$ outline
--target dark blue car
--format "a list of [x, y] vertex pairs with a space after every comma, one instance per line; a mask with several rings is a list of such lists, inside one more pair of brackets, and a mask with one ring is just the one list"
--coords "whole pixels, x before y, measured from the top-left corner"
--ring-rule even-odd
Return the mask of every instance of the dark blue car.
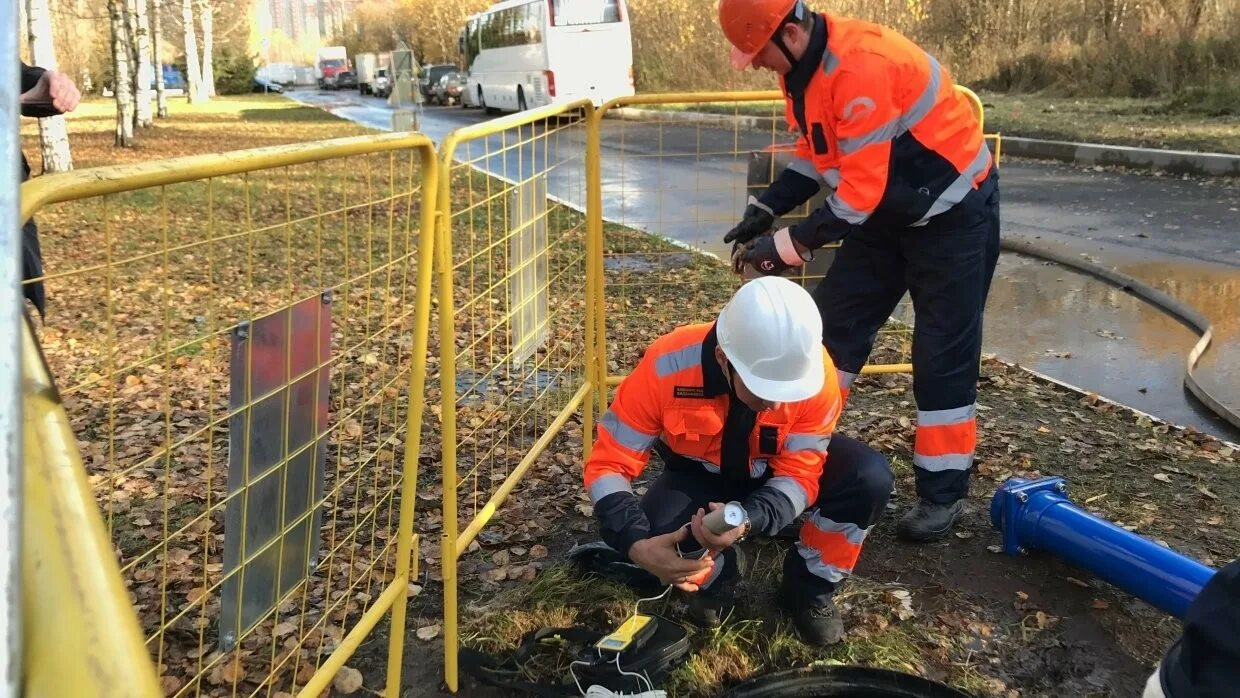
[[185, 89], [186, 85], [183, 75], [176, 66], [165, 64], [161, 65], [165, 89]]

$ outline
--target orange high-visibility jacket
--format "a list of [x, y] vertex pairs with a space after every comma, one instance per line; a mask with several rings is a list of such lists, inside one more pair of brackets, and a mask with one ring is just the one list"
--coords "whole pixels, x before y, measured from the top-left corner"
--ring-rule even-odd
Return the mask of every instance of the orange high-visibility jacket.
[[790, 231], [795, 239], [812, 249], [844, 237], [855, 226], [889, 229], [919, 225], [960, 203], [968, 192], [984, 182], [992, 170], [992, 158], [973, 110], [965, 97], [956, 92], [951, 75], [933, 57], [896, 31], [869, 22], [818, 15], [807, 52], [792, 72], [782, 78], [788, 124], [799, 133], [794, 160], [761, 199], [780, 216], [806, 201], [824, 182], [835, 189], [822, 206]]
[[[754, 532], [773, 536], [816, 500], [827, 450], [842, 404], [833, 363], [824, 349], [826, 381], [817, 395], [807, 400], [784, 404], [756, 415], [731, 394], [726, 378], [714, 355], [717, 340], [714, 323], [683, 326], [654, 341], [631, 374], [620, 384], [613, 402], [600, 421], [597, 439], [584, 469], [584, 479], [601, 526], [604, 541], [621, 552], [650, 535], [649, 525], [630, 484], [644, 469], [652, 449], [657, 449], [670, 467], [699, 467], [743, 485], [752, 485], [752, 493], [743, 501]], [[731, 409], [747, 411], [752, 425], [744, 439], [725, 433]], [[748, 424], [743, 413], [736, 413], [733, 424]]]

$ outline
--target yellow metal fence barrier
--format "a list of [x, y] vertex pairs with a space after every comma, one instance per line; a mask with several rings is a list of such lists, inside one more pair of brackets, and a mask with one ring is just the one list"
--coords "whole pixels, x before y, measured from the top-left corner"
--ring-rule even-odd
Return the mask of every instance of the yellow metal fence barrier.
[[[27, 627], [64, 632], [72, 626], [95, 630], [77, 639], [102, 642], [80, 657], [79, 642], [33, 643], [25, 665], [43, 695], [147, 695], [157, 672], [158, 690], [171, 695], [319, 695], [377, 622], [392, 611], [387, 683], [399, 686], [406, 593], [415, 571], [414, 506], [428, 339], [433, 219], [438, 167], [432, 143], [420, 134], [393, 134], [82, 171], [35, 179], [23, 187], [23, 219], [38, 213], [48, 271], [49, 323], [38, 338], [63, 395], [63, 410], [49, 399], [50, 381], [28, 380], [24, 398], [30, 426], [52, 437], [27, 450], [27, 591]], [[128, 641], [110, 558], [99, 559], [99, 541], [110, 539], [146, 648]], [[62, 550], [85, 555], [71, 589], [58, 576], [65, 567], [37, 562]], [[94, 656], [116, 673], [132, 671], [131, 685], [120, 692], [84, 663]], [[62, 438], [70, 425], [78, 443]], [[83, 510], [95, 502], [103, 516]]]
[[[733, 117], [749, 114], [741, 105], [780, 100], [778, 92], [647, 95], [612, 101], [596, 111], [586, 103], [540, 109], [457, 130], [443, 141], [438, 253], [440, 356], [439, 386], [443, 425], [442, 574], [444, 586], [445, 680], [450, 691], [458, 689], [459, 588], [468, 583], [475, 598], [484, 598], [499, 582], [530, 571], [517, 561], [495, 562], [512, 533], [577, 504], [577, 499], [561, 497], [552, 511], [532, 511], [520, 482], [533, 470], [541, 488], [563, 485], [580, 494], [579, 474], [550, 473], [564, 482], [548, 482], [547, 466], [568, 465], [589, 450], [595, 416], [606, 409], [608, 390], [635, 362], [650, 341], [679, 324], [710, 320], [740, 282], [723, 263], [722, 234], [735, 222], [750, 190], [764, 188], [773, 176], [773, 159], [760, 156], [790, 143], [780, 101], [765, 122], [725, 119], [715, 124], [685, 124], [671, 111], [661, 120], [606, 120], [602, 117], [624, 106], [725, 104]], [[886, 328], [866, 373], [908, 372], [909, 330], [895, 321]], [[802, 283], [817, 283], [826, 264], [802, 273]], [[480, 532], [499, 516], [502, 530], [480, 541]], [[515, 500], [501, 516], [498, 509], [516, 492]], [[812, 203], [788, 218], [807, 215]]]
[[[416, 577], [419, 555], [443, 590], [446, 685], [456, 691], [461, 582], [480, 597], [501, 581], [533, 577], [533, 565], [495, 562], [490, 549], [514, 537], [520, 540], [578, 504], [574, 496], [549, 500], [519, 485], [533, 471], [539, 486], [580, 493], [579, 465], [609, 392], [653, 338], [682, 323], [710, 320], [740, 282], [723, 262], [722, 235], [776, 172], [772, 154], [790, 145], [779, 92], [648, 95], [613, 101], [596, 110], [589, 102], [537, 109], [453, 131], [436, 151], [424, 136], [393, 134], [80, 172], [37, 179], [23, 189], [23, 216], [37, 212], [44, 231], [52, 321], [39, 338], [64, 395], [64, 410], [46, 399], [50, 380], [30, 379], [26, 404], [48, 433], [76, 433], [79, 443], [27, 451], [31, 476], [58, 476], [65, 492], [35, 492], [27, 533], [46, 542], [48, 519], [69, 502], [98, 502], [103, 530], [83, 510], [81, 534], [62, 542], [84, 556], [110, 535], [155, 671], [118, 626], [108, 654], [139, 675], [158, 676], [158, 690], [174, 695], [319, 694], [390, 609], [392, 616], [385, 694], [398, 696], [407, 584]], [[28, 607], [37, 623], [77, 612], [92, 622], [123, 611], [114, 583], [81, 606], [53, 610], [54, 586]], [[703, 106], [741, 118], [687, 124], [669, 110], [663, 120], [606, 119], [629, 106]], [[868, 372], [908, 371], [908, 329], [897, 321], [885, 329]], [[419, 458], [441, 464], [441, 508], [414, 513]], [[58, 687], [82, 678], [47, 674], [64, 649], [38, 643], [31, 658]], [[275, 570], [276, 594], [254, 595], [244, 578], [263, 566]], [[308, 435], [297, 430], [299, 401], [311, 403]], [[422, 423], [423, 399], [431, 400], [439, 422]], [[260, 337], [274, 334], [276, 351], [256, 352]], [[816, 283], [825, 265], [802, 272], [802, 283]], [[440, 538], [419, 548], [415, 531]], [[440, 289], [432, 306], [432, 266]]]
[[[460, 561], [533, 466], [558, 463], [568, 481], [576, 477], [570, 468], [580, 461], [581, 443], [592, 432], [591, 392], [592, 340], [588, 319], [591, 250], [585, 215], [572, 202], [585, 201], [588, 180], [586, 150], [591, 104], [587, 102], [541, 108], [453, 131], [441, 144], [441, 185], [437, 253], [442, 424], [442, 573], [444, 589], [445, 680], [451, 691], [458, 689], [457, 669]], [[503, 522], [504, 538], [539, 525], [549, 513], [515, 497]], [[532, 566], [494, 564], [482, 560], [486, 568], [470, 579], [485, 588], [505, 579], [534, 575]], [[583, 406], [586, 411], [580, 424], [571, 420]]]

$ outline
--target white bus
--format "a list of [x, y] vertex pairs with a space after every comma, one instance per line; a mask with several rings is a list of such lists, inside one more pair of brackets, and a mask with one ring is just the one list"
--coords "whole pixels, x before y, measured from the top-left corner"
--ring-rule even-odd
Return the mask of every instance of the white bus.
[[630, 25], [625, 0], [505, 0], [468, 19], [458, 38], [462, 63], [468, 72], [468, 98], [463, 103], [492, 111], [513, 111], [588, 98], [598, 104], [616, 97], [634, 95]]

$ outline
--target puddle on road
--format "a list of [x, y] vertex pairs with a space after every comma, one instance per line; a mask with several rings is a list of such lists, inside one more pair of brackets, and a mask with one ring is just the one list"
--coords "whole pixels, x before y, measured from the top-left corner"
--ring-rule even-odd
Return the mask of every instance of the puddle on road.
[[[1178, 424], [1189, 425], [1232, 441], [1240, 438], [1236, 431], [1201, 407], [1182, 386], [1187, 353], [1197, 339], [1195, 333], [1172, 318], [1119, 289], [1056, 265], [1007, 253], [1001, 258], [989, 299], [984, 341], [985, 351]], [[1226, 404], [1240, 406], [1240, 321], [1235, 308], [1240, 307], [1240, 269], [1202, 264], [1177, 264], [1147, 261], [1132, 261], [1117, 265], [1120, 270], [1157, 287], [1200, 310], [1215, 323], [1215, 343], [1199, 364], [1197, 374], [1199, 381]]]
[[1121, 263], [1119, 269], [1187, 303], [1202, 313], [1213, 323], [1214, 341], [1210, 349], [1199, 361], [1196, 373], [1200, 382], [1205, 383], [1231, 406], [1240, 410], [1240, 269], [1207, 264], [1176, 264], [1159, 261]]

